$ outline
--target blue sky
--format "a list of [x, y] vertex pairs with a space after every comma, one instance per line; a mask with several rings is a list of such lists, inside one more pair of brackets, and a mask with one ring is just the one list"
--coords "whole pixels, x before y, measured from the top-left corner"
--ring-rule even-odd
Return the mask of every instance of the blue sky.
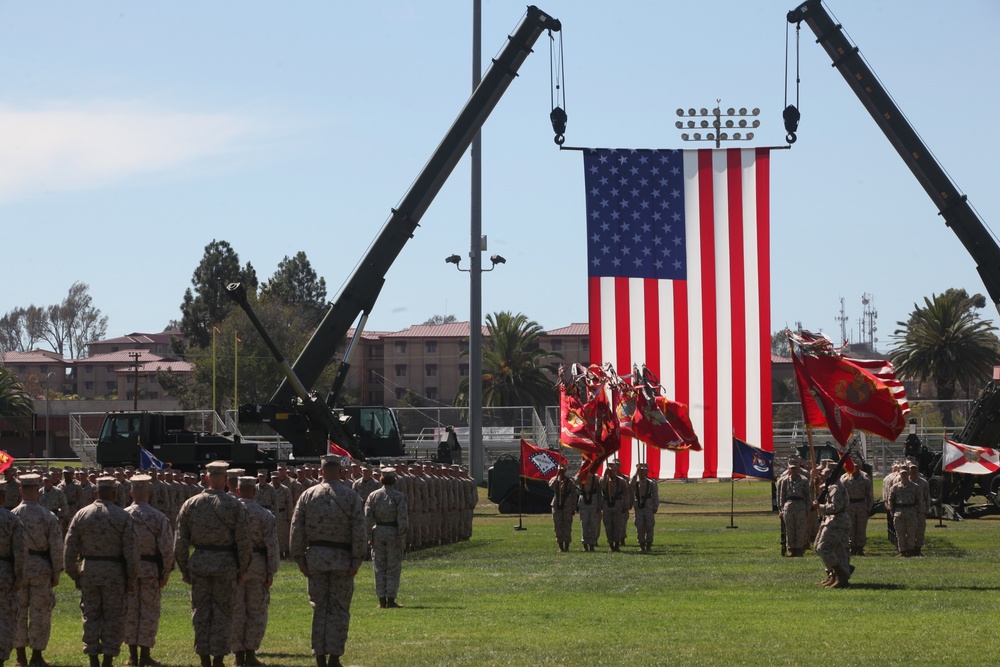
[[[0, 2], [0, 214], [3, 220], [5, 283], [0, 293], [0, 310], [59, 302], [74, 281], [88, 282], [96, 305], [110, 317], [109, 336], [160, 330], [174, 317], [207, 242], [224, 238], [266, 279], [282, 258], [304, 249], [333, 297], [464, 104], [471, 89], [471, 0], [347, 2], [37, 2]], [[796, 323], [839, 337], [838, 310], [844, 296], [849, 335], [857, 339], [862, 293], [875, 296], [880, 350], [889, 348], [891, 331], [924, 296], [954, 287], [985, 292], [970, 257], [805, 27], [801, 39], [801, 131], [793, 150], [775, 152], [772, 161], [772, 330]], [[674, 125], [677, 107], [759, 106], [762, 124], [753, 145], [783, 145], [784, 69], [787, 1], [722, 2], [547, 0], [538, 6], [564, 23], [568, 145], [649, 148], [683, 147]], [[549, 125], [549, 54], [543, 37], [483, 130], [484, 234], [508, 263], [483, 277], [483, 311], [519, 310], [549, 329], [586, 321], [586, 254], [582, 157], [576, 152], [556, 150]], [[995, 112], [998, 108], [1000, 2], [976, 0], [945, 4], [927, 0], [833, 0], [829, 5], [919, 133], [988, 223], [1000, 219]], [[394, 331], [441, 313], [468, 320], [468, 278], [442, 260], [469, 251], [469, 160], [459, 165], [388, 275], [368, 329]], [[483, 0], [483, 55], [488, 64], [523, 15], [523, 2]]]

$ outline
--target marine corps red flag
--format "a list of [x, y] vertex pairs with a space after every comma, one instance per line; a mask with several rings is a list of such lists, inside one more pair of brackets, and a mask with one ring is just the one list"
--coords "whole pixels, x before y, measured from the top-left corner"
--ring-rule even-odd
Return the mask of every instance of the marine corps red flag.
[[[665, 396], [657, 379], [644, 365], [640, 372], [638, 366], [634, 366], [632, 376], [632, 391], [634, 395], [635, 407], [631, 422], [631, 436], [655, 448], [676, 451], [683, 451], [687, 450], [700, 451], [701, 447], [690, 420], [686, 405], [670, 399]], [[623, 426], [623, 435], [627, 435]]]
[[614, 409], [613, 387], [604, 371], [596, 365], [585, 369], [575, 364], [570, 369], [569, 378], [565, 377], [565, 369], [560, 369], [560, 441], [562, 445], [580, 451], [583, 459], [581, 472], [595, 472], [600, 465], [620, 447], [621, 441]]
[[328, 454], [342, 457], [353, 458], [348, 451], [342, 448], [337, 445], [332, 441], [328, 441]]
[[[894, 441], [906, 426], [902, 408], [891, 388], [870, 373], [851, 363], [834, 350], [828, 339], [815, 337], [799, 344], [798, 370], [797, 379], [804, 381], [809, 394], [822, 410], [827, 426], [835, 439], [843, 446], [847, 444], [853, 429], [857, 428]], [[793, 362], [797, 358], [793, 349]]]
[[15, 459], [4, 451], [0, 449], [0, 474], [14, 463]]
[[559, 465], [567, 465], [567, 459], [559, 452], [538, 447], [522, 438], [520, 444], [521, 449], [520, 460], [520, 473], [522, 477], [547, 481], [551, 479], [556, 475]]

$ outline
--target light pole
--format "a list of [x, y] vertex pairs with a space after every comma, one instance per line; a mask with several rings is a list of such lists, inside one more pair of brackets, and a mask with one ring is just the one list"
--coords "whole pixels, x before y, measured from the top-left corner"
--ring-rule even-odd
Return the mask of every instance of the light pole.
[[470, 273], [470, 340], [469, 399], [469, 471], [476, 483], [482, 483], [483, 477], [484, 453], [482, 439], [482, 339], [481, 316], [481, 273], [494, 270], [498, 264], [506, 264], [506, 259], [496, 253], [490, 257], [491, 265], [490, 269], [482, 269], [479, 260], [480, 252], [486, 248], [486, 239], [484, 235], [476, 251], [470, 253], [472, 268], [464, 269], [460, 267], [461, 256], [455, 254], [448, 257], [444, 261], [455, 265], [457, 270]]
[[49, 384], [50, 380], [55, 374], [54, 372], [49, 372], [46, 376], [45, 382], [46, 414], [46, 426], [45, 449], [45, 458], [48, 459], [52, 458], [51, 446], [50, 423], [50, 401], [51, 393]]

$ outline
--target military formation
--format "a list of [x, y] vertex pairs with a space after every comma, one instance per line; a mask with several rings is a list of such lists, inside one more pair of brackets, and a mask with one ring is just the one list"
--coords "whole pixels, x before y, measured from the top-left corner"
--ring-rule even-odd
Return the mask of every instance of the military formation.
[[17, 667], [44, 667], [56, 597], [54, 591], [64, 571], [79, 590], [83, 624], [83, 650], [91, 666], [110, 667], [125, 646], [128, 666], [149, 667], [159, 664], [152, 655], [159, 627], [162, 593], [175, 567], [190, 588], [195, 651], [203, 667], [221, 667], [231, 652], [238, 667], [263, 665], [257, 655], [266, 631], [271, 587], [282, 557], [292, 558], [308, 581], [309, 599], [313, 609], [312, 645], [318, 667], [337, 667], [346, 643], [355, 576], [363, 560], [372, 559], [379, 608], [397, 608], [404, 552], [471, 538], [473, 511], [479, 496], [476, 484], [462, 467], [413, 463], [378, 469], [327, 456], [321, 464], [248, 472], [221, 461], [209, 463], [201, 475], [168, 470], [86, 470], [81, 468], [4, 470], [0, 486], [0, 667], [14, 654]]
[[[782, 524], [783, 554], [792, 557], [802, 557], [811, 544], [823, 562], [827, 576], [820, 584], [831, 588], [847, 588], [855, 568], [851, 563], [851, 556], [865, 556], [868, 522], [875, 505], [873, 483], [870, 475], [862, 469], [861, 461], [855, 461], [850, 471], [841, 473], [833, 460], [822, 460], [813, 470], [796, 458], [791, 458], [785, 472], [776, 481], [776, 501]], [[900, 557], [922, 556], [927, 514], [930, 507], [929, 483], [921, 476], [917, 465], [909, 462], [897, 462], [883, 480], [882, 497], [887, 515], [888, 537]]]
[[634, 511], [634, 524], [641, 553], [652, 551], [656, 515], [659, 505], [659, 491], [657, 481], [648, 478], [647, 464], [637, 464], [635, 474], [631, 479], [620, 473], [620, 462], [611, 459], [606, 465], [600, 478], [588, 472], [581, 472], [575, 480], [567, 475], [565, 463], [559, 466], [556, 475], [548, 482], [553, 494], [551, 509], [556, 538], [560, 552], [567, 552], [572, 541], [573, 516], [579, 512], [582, 535], [582, 544], [584, 552], [593, 552], [598, 544], [602, 521], [610, 552], [619, 552], [625, 543], [630, 512]]

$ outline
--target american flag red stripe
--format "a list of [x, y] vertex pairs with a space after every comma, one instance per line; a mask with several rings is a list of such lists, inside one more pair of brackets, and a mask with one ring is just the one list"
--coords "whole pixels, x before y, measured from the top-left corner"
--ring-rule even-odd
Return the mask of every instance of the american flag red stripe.
[[[590, 338], [591, 363], [613, 362], [620, 374], [628, 373], [634, 363], [644, 364], [658, 376], [667, 396], [689, 405], [693, 424], [703, 444], [703, 452], [664, 452], [629, 439], [618, 454], [624, 471], [631, 471], [637, 461], [646, 461], [654, 478], [730, 477], [733, 434], [772, 450], [770, 401], [769, 156], [768, 149], [742, 149], [678, 151], [593, 150], [584, 152], [587, 181]], [[666, 260], [647, 269], [646, 256]], [[651, 168], [650, 164], [662, 164], [662, 172]], [[666, 250], [680, 247], [678, 255]]]

